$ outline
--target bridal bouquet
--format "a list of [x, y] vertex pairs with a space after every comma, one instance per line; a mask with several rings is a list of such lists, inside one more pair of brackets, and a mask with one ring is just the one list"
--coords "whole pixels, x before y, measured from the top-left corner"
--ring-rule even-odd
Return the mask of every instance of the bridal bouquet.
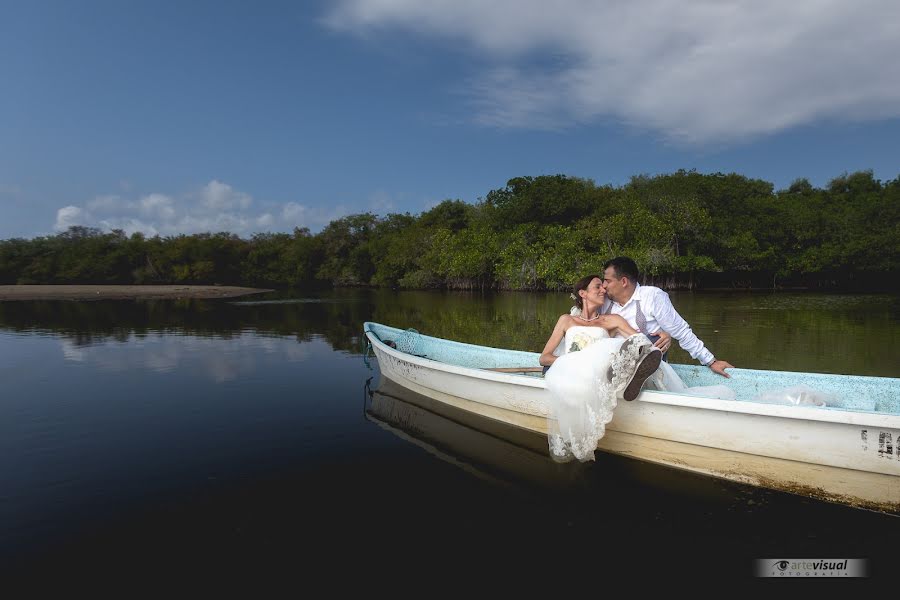
[[578, 333], [573, 336], [571, 344], [567, 352], [574, 352], [582, 350], [590, 344], [593, 340], [593, 338], [583, 333]]

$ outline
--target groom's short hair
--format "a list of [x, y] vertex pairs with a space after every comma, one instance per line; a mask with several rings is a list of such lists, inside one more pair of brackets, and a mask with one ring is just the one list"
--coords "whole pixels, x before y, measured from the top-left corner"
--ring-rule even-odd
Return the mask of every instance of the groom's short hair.
[[604, 272], [608, 267], [613, 267], [618, 278], [619, 277], [626, 277], [634, 283], [638, 283], [639, 271], [637, 265], [631, 258], [622, 256], [609, 259], [604, 265]]

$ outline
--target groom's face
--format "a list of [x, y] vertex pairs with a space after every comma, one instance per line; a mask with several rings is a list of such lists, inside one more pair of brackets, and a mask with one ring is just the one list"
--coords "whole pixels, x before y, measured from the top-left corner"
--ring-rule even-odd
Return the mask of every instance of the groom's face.
[[625, 278], [618, 277], [614, 267], [608, 267], [604, 272], [604, 276], [603, 285], [606, 291], [606, 293], [612, 300], [617, 301], [621, 298], [621, 294], [623, 289], [623, 279]]

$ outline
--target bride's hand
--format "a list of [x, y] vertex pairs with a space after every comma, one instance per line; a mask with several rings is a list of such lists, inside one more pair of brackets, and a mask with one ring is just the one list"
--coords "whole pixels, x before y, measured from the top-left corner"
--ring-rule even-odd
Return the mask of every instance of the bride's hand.
[[664, 331], [660, 330], [649, 335], [655, 336], [659, 336], [659, 339], [655, 342], [654, 346], [660, 349], [660, 351], [664, 353], [670, 348], [672, 339], [671, 335]]

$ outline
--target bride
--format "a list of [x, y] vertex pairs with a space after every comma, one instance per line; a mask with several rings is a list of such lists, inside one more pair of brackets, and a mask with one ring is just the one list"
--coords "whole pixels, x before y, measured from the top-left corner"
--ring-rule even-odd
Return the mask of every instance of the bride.
[[581, 309], [581, 313], [561, 315], [540, 357], [540, 364], [547, 367], [545, 382], [550, 395], [550, 424], [549, 443], [551, 455], [555, 460], [566, 461], [575, 458], [581, 461], [593, 460], [597, 443], [603, 436], [619, 399], [630, 401], [637, 397], [645, 380], [655, 372], [661, 363], [661, 353], [644, 334], [637, 332], [619, 315], [594, 315], [606, 298], [601, 279], [598, 275], [589, 275], [576, 282], [574, 293], [576, 306]]
[[734, 390], [724, 385], [687, 387], [668, 363], [661, 362], [661, 353], [646, 336], [633, 328], [620, 315], [595, 315], [605, 301], [605, 292], [599, 275], [589, 275], [575, 283], [573, 296], [576, 305], [571, 314], [561, 315], [540, 357], [539, 363], [545, 367], [545, 383], [550, 395], [550, 422], [549, 443], [551, 455], [555, 460], [566, 461], [576, 458], [582, 461], [593, 460], [597, 443], [603, 436], [619, 399], [632, 400], [639, 394], [644, 383], [651, 389], [731, 400], [735, 398]]

